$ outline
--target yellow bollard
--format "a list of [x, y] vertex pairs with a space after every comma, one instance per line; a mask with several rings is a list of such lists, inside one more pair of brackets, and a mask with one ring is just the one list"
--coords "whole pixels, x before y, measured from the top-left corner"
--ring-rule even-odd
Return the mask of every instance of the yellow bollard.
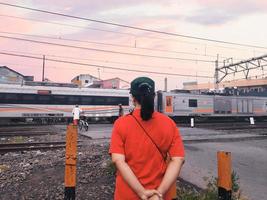
[[173, 183], [170, 189], [170, 192], [172, 200], [176, 200], [177, 198], [177, 192], [176, 183], [177, 182]]
[[218, 153], [217, 151], [218, 167], [218, 199], [221, 200], [231, 200], [232, 186], [231, 171], [232, 173], [231, 158], [231, 154], [232, 153], [228, 152], [219, 151]]
[[65, 177], [65, 189], [64, 200], [75, 200], [75, 196], [76, 176], [76, 172], [77, 152], [77, 143], [78, 133], [77, 126], [72, 124], [70, 126], [69, 124], [67, 128], [66, 141], [66, 154]]

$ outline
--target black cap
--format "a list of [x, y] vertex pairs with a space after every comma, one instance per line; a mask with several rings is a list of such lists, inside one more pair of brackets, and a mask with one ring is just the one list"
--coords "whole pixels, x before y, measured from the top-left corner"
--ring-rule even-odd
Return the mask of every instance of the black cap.
[[130, 93], [133, 95], [137, 95], [150, 94], [154, 94], [155, 92], [155, 84], [153, 80], [147, 77], [139, 77], [135, 79], [131, 82], [131, 86]]

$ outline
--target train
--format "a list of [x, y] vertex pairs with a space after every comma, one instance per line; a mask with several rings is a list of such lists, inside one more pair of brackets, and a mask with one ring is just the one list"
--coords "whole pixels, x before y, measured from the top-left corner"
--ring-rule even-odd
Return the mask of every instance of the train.
[[234, 95], [230, 96], [226, 96], [222, 94], [217, 94], [210, 95], [204, 94], [200, 94], [169, 92], [157, 92], [157, 109], [158, 111], [167, 115], [177, 121], [188, 118], [206, 119], [217, 118], [225, 119], [242, 118], [255, 117], [253, 118], [263, 119], [267, 117], [267, 97], [251, 96], [238, 96]]
[[0, 84], [0, 122], [5, 123], [11, 121], [15, 122], [24, 121], [34, 121], [42, 123], [71, 120], [72, 116], [72, 110], [75, 105], [79, 105], [82, 111], [82, 116], [88, 120], [107, 120], [114, 121], [118, 115], [118, 105], [122, 105], [127, 110], [130, 104], [129, 91], [127, 90], [110, 89], [69, 87], [49, 86], [41, 86], [6, 84]]
[[[130, 97], [129, 90], [125, 89], [80, 88], [76, 87], [33, 85], [0, 84], [0, 123], [24, 121], [32, 121], [41, 123], [45, 123], [49, 121], [57, 122], [71, 120], [72, 116], [72, 110], [75, 105], [79, 105], [83, 112], [82, 115], [87, 121], [107, 121], [112, 122], [119, 117], [119, 105], [122, 105], [125, 114], [133, 108]], [[240, 118], [253, 117], [263, 118], [267, 117], [267, 97], [249, 96], [228, 96], [218, 95], [196, 94], [185, 92], [169, 91], [171, 92], [157, 91], [155, 101], [155, 109], [160, 112], [165, 114], [177, 121], [186, 120], [193, 117], [199, 119], [222, 118], [231, 118], [236, 117]]]

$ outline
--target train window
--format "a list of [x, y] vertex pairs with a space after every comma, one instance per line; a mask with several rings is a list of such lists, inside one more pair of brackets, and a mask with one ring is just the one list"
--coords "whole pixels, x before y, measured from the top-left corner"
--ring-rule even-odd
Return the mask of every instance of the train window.
[[121, 104], [124, 105], [128, 105], [129, 99], [124, 97], [106, 97], [106, 105], [117, 105]]
[[10, 101], [8, 100], [13, 101], [19, 100], [18, 99], [19, 95], [17, 94], [7, 94], [5, 95], [4, 93], [4, 99]]
[[51, 98], [51, 96], [47, 95], [39, 95], [38, 98], [38, 103], [43, 104], [50, 104]]
[[81, 103], [79, 104], [84, 105], [88, 105], [92, 104], [92, 99], [93, 101], [92, 97], [88, 96], [82, 96], [81, 99]]
[[94, 104], [95, 105], [106, 105], [106, 101], [107, 97], [97, 96], [99, 97], [94, 97], [94, 102], [93, 100]]
[[79, 104], [80, 100], [79, 96], [68, 96], [67, 100], [68, 98], [68, 104]]
[[19, 94], [13, 94], [5, 93], [1, 93], [0, 96], [0, 103], [17, 103], [19, 100]]
[[31, 104], [36, 103], [36, 95], [34, 94], [23, 94], [21, 100], [21, 102], [27, 104]]
[[189, 107], [197, 107], [198, 105], [197, 104], [197, 100], [195, 99], [189, 99]]
[[122, 104], [123, 98], [119, 97], [107, 97], [106, 100], [106, 104], [109, 105], [115, 105]]
[[61, 104], [66, 105], [67, 103], [67, 97], [62, 95], [57, 95], [53, 96], [53, 104]]

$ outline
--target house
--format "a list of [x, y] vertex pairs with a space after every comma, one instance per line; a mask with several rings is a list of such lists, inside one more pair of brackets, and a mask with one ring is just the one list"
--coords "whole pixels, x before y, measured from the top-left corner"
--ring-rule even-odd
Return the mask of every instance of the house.
[[102, 86], [101, 86], [102, 88], [111, 89], [129, 89], [130, 87], [130, 83], [121, 79], [117, 77], [115, 78], [104, 80], [102, 82]]
[[26, 76], [6, 66], [0, 66], [0, 83], [17, 84], [22, 84], [26, 81], [33, 81], [34, 79], [34, 77], [32, 76]]
[[102, 80], [93, 76], [89, 74], [80, 74], [71, 80], [72, 83], [77, 85], [81, 87], [99, 88], [110, 89], [126, 89], [130, 88], [130, 83], [119, 78], [118, 77], [105, 80]]
[[81, 74], [75, 77], [71, 80], [71, 83], [75, 84], [81, 87], [89, 87], [93, 85], [95, 81], [100, 81], [102, 80], [89, 74]]

